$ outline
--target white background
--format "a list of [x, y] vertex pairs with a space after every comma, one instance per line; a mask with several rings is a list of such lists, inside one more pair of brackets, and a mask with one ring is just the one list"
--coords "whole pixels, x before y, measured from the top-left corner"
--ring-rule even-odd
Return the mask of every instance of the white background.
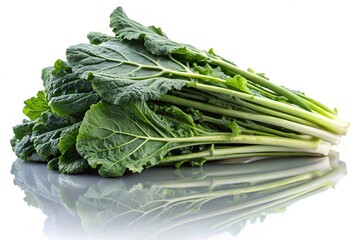
[[[1, 153], [0, 178], [1, 193], [0, 202], [1, 218], [7, 223], [1, 225], [1, 235], [17, 239], [24, 236], [28, 239], [44, 239], [42, 231], [45, 217], [40, 210], [27, 206], [23, 199], [24, 193], [12, 183], [13, 177], [10, 173], [11, 165], [16, 158], [11, 151], [9, 140], [12, 136], [12, 126], [18, 124], [22, 119], [22, 109], [24, 100], [35, 95], [42, 87], [40, 76], [42, 68], [53, 64], [56, 59], [65, 57], [65, 50], [68, 46], [82, 42], [87, 42], [86, 35], [89, 31], [99, 31], [111, 34], [111, 30], [108, 26], [110, 12], [120, 4], [130, 17], [143, 24], [160, 26], [169, 37], [179, 42], [189, 43], [201, 49], [214, 48], [216, 53], [234, 62], [243, 68], [251, 67], [259, 72], [265, 72], [275, 83], [303, 91], [308, 95], [320, 100], [331, 107], [337, 107], [341, 117], [351, 122], [349, 133], [336, 148], [340, 153], [341, 159], [347, 163], [349, 175], [334, 190], [300, 202], [288, 209], [286, 213], [269, 216], [264, 223], [247, 226], [238, 238], [247, 239], [360, 239], [359, 181], [360, 169], [358, 148], [359, 140], [355, 138], [359, 132], [359, 89], [360, 41], [359, 33], [360, 17], [359, 1], [353, 0], [277, 1], [231, 1], [193, 0], [169, 1], [161, 0], [143, 1], [135, 0], [123, 1], [65, 0], [59, 1], [45, 0], [0, 1], [0, 52], [1, 114], [0, 149]], [[236, 239], [225, 234], [222, 238]]]

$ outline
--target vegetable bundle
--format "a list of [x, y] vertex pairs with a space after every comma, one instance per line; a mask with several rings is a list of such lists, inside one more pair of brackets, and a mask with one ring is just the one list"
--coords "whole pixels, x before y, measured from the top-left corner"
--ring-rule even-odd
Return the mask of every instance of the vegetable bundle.
[[303, 94], [272, 83], [262, 74], [249, 69], [245, 71], [215, 53], [213, 49], [202, 51], [190, 45], [177, 43], [169, 39], [160, 28], [144, 26], [128, 18], [119, 6], [111, 15], [110, 26], [116, 36], [93, 32], [88, 34], [89, 44], [72, 45], [66, 50], [67, 61], [57, 60], [53, 66], [43, 69], [42, 76], [44, 88], [37, 96], [25, 101], [24, 113], [29, 119], [14, 127], [15, 137], [10, 141], [17, 156], [26, 161], [46, 162], [50, 169], [69, 174], [75, 174], [94, 169], [103, 177], [114, 177], [123, 175], [126, 171], [137, 172], [153, 166], [174, 164], [178, 167], [184, 163], [201, 166], [205, 161], [234, 158], [288, 156], [327, 155], [331, 144], [338, 144], [341, 135], [346, 135], [349, 123], [339, 118], [335, 112], [317, 101]]

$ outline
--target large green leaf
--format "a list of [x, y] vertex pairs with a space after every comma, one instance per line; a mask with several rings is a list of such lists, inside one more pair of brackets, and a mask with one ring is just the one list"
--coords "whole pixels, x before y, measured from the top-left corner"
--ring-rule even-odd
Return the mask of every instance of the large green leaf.
[[[174, 147], [180, 146], [180, 144], [169, 141], [169, 138], [184, 137], [185, 132], [190, 136], [195, 134], [193, 130], [185, 125], [171, 121], [156, 114], [148, 108], [147, 103], [130, 103], [122, 107], [116, 106], [102, 101], [90, 107], [92, 108], [86, 113], [79, 131], [77, 142], [77, 150], [88, 162], [94, 168], [98, 168], [101, 176], [111, 177], [122, 176], [127, 169], [133, 172], [140, 172], [145, 168], [153, 166], [159, 163], [164, 156]], [[188, 127], [187, 131], [183, 129]]]
[[93, 89], [98, 93], [103, 100], [118, 105], [133, 100], [144, 101], [158, 99], [164, 94], [171, 89], [181, 89], [186, 83], [177, 77], [177, 79], [171, 78], [169, 72], [175, 71], [180, 72], [185, 71], [182, 67], [167, 58], [155, 56], [146, 51], [143, 45], [133, 42], [129, 43], [116, 40], [111, 40], [98, 45], [86, 44], [81, 44], [70, 47], [67, 51], [68, 62], [73, 66], [74, 72], [83, 73], [81, 77], [91, 80]]

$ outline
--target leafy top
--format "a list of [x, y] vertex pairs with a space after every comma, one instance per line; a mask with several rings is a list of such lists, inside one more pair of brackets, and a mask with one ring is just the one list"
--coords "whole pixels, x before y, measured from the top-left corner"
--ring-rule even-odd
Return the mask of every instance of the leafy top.
[[189, 61], [194, 61], [198, 62], [206, 59], [207, 53], [201, 51], [190, 45], [186, 44], [180, 44], [169, 39], [161, 29], [153, 26], [146, 27], [139, 23], [129, 18], [125, 13], [121, 7], [117, 7], [113, 12], [110, 17], [111, 17], [110, 26], [113, 30], [117, 37], [123, 40], [143, 40], [146, 48], [150, 52], [155, 55], [166, 55], [173, 54], [180, 55], [182, 59]]

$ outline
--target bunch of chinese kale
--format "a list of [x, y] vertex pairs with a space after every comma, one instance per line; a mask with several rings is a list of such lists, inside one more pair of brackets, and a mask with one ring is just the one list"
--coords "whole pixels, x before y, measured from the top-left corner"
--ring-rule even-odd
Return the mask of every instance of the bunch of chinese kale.
[[349, 123], [337, 117], [336, 113], [317, 101], [303, 94], [272, 83], [263, 74], [255, 73], [252, 69], [244, 70], [215, 54], [213, 50], [202, 51], [190, 45], [177, 43], [171, 40], [157, 27], [146, 27], [128, 18], [120, 6], [111, 15], [111, 25], [115, 36], [92, 32], [87, 35], [91, 44], [80, 44], [69, 47], [66, 52], [67, 61], [57, 60], [53, 67], [44, 68], [42, 75], [44, 88], [37, 96], [25, 101], [24, 113], [29, 119], [14, 127], [15, 136], [11, 141], [14, 152], [22, 160], [45, 162], [50, 169], [69, 174], [76, 174], [95, 169], [101, 176], [108, 177], [122, 176], [126, 171], [137, 172], [156, 165], [182, 164], [200, 165], [207, 161], [234, 158], [288, 156], [327, 155], [332, 144], [338, 144], [341, 135], [346, 135]]

